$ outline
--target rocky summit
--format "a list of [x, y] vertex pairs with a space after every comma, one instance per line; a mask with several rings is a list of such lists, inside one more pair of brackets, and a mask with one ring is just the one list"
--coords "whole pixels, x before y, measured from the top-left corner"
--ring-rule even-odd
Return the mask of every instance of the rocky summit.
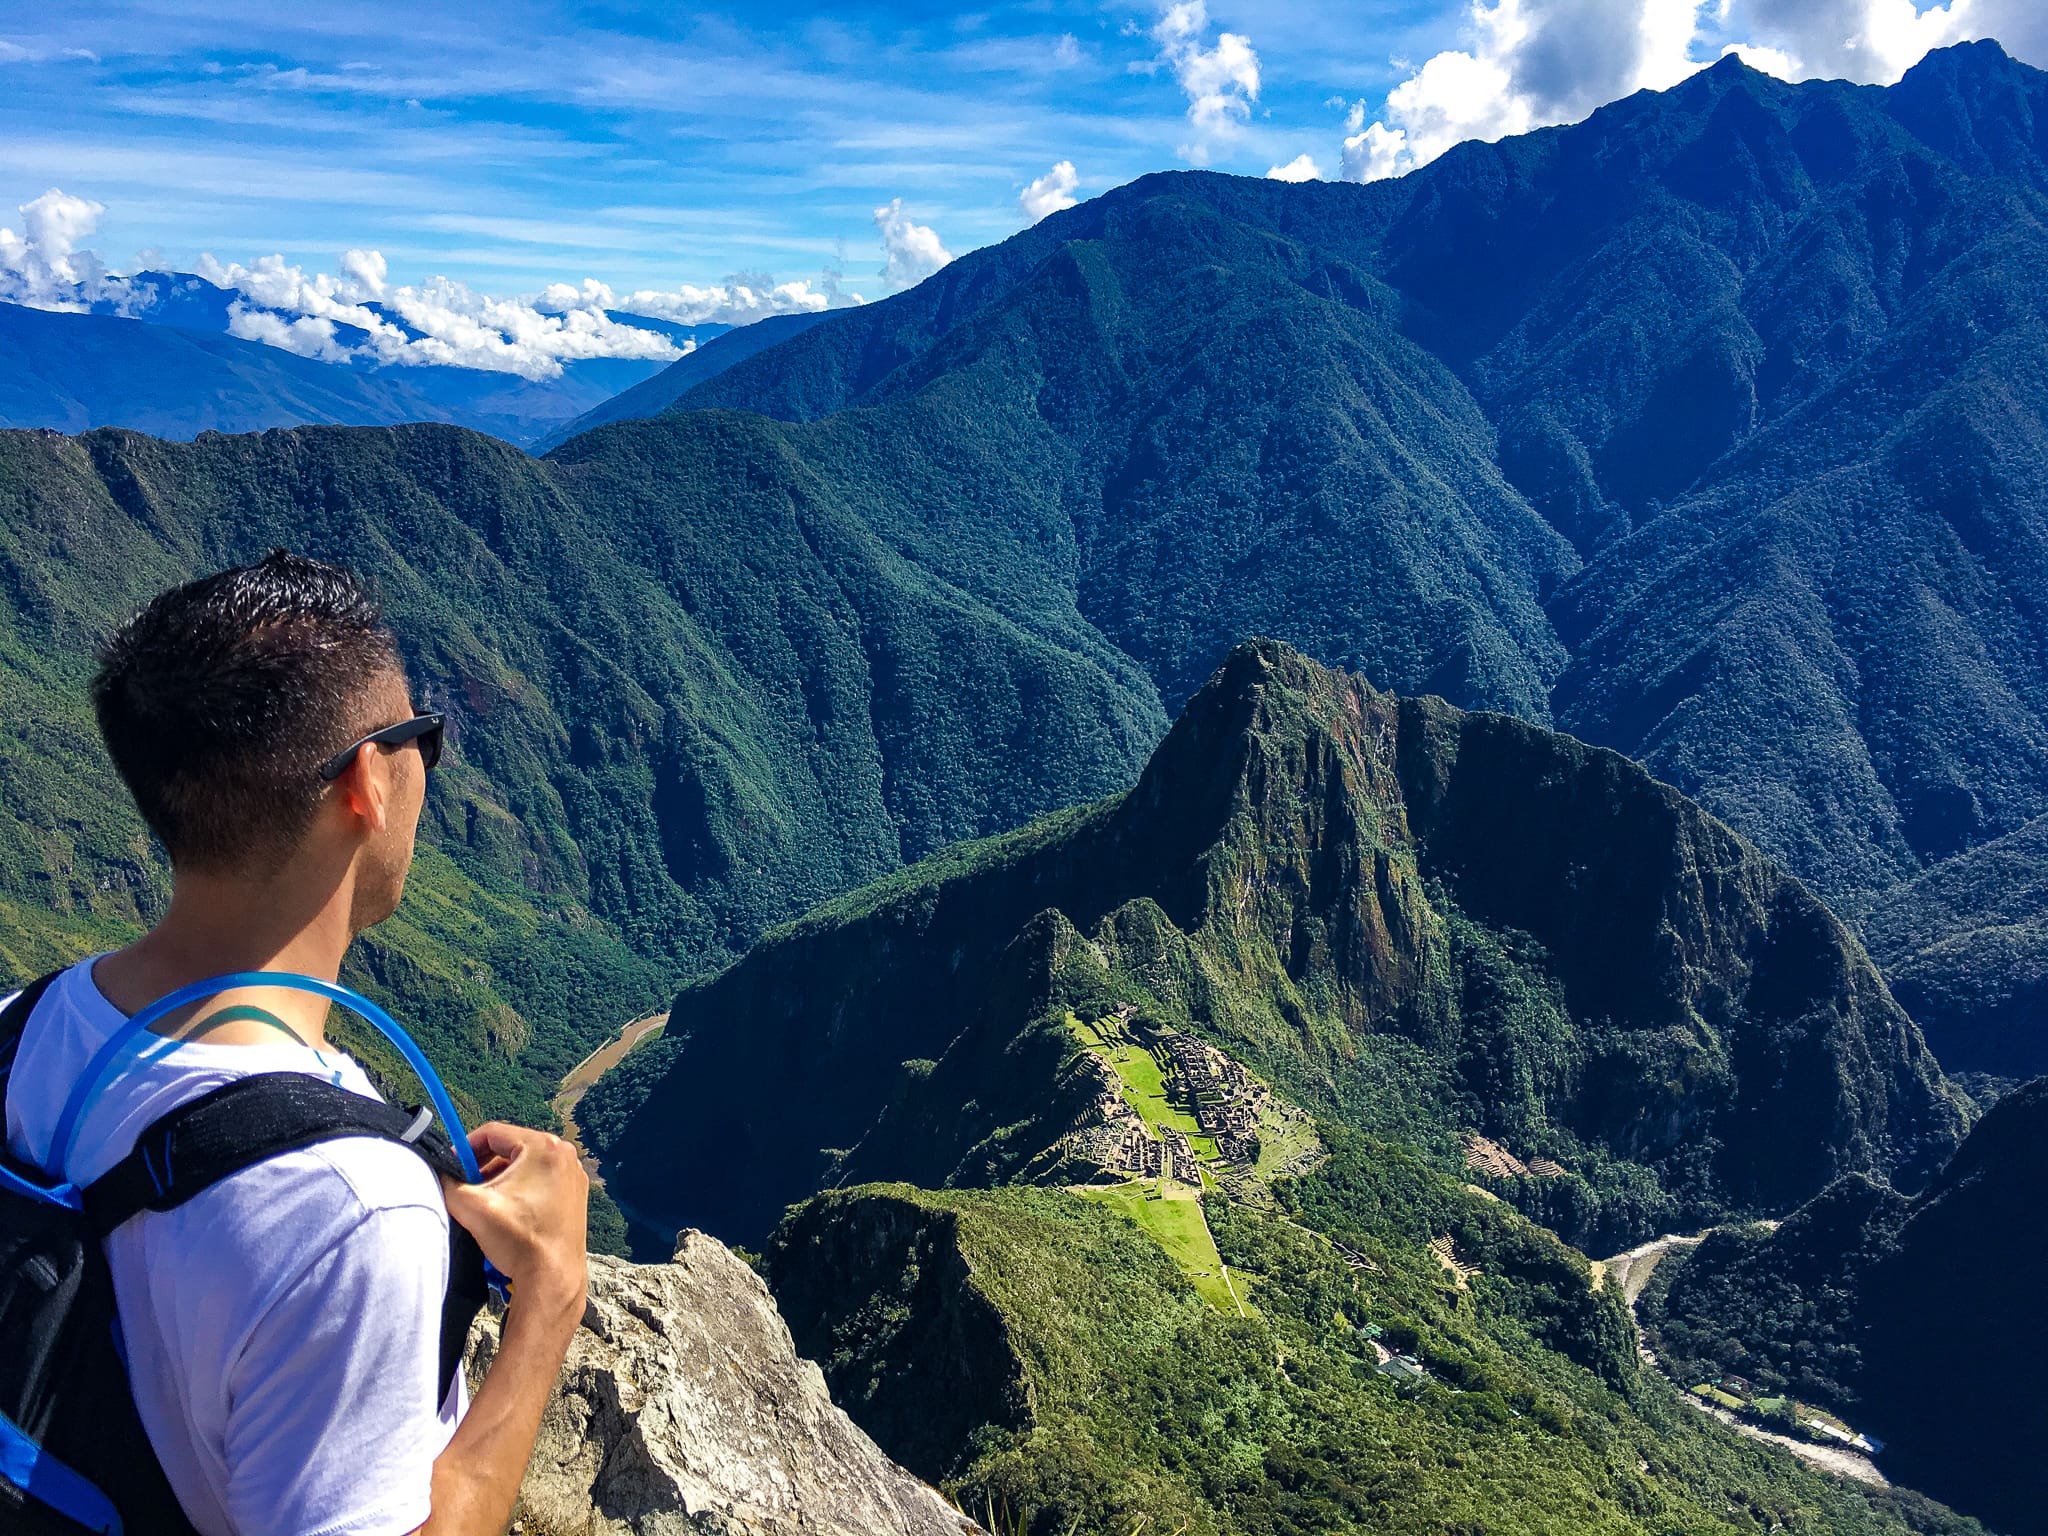
[[[763, 1281], [727, 1248], [697, 1232], [683, 1232], [670, 1263], [641, 1266], [593, 1255], [585, 1317], [545, 1416], [513, 1527], [527, 1536], [973, 1536], [981, 1530], [924, 1483], [891, 1461], [831, 1401], [817, 1366], [799, 1357]], [[498, 1324], [486, 1316], [471, 1339], [471, 1380], [480, 1379], [497, 1347]]]

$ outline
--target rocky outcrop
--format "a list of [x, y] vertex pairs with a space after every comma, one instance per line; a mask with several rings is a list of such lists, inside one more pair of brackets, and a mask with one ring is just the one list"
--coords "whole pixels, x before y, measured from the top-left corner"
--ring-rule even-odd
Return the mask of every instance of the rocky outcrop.
[[[683, 1232], [672, 1263], [644, 1266], [592, 1255], [588, 1309], [543, 1422], [513, 1528], [527, 1536], [954, 1536], [971, 1536], [982, 1529], [889, 1458], [833, 1404], [819, 1368], [800, 1356], [764, 1282], [726, 1247], [699, 1232]], [[498, 1344], [497, 1324], [486, 1316], [471, 1339], [471, 1381], [480, 1380]]]

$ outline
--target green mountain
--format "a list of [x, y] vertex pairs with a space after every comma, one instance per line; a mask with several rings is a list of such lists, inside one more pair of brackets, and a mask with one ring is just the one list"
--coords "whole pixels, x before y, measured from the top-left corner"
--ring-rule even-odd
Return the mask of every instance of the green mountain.
[[[1891, 89], [1775, 82], [1730, 58], [1669, 92], [1629, 97], [1576, 126], [1458, 150], [1397, 183], [1287, 186], [1191, 174], [1148, 177], [956, 262], [911, 294], [832, 321], [690, 390], [677, 410], [742, 407], [793, 420], [924, 412], [966, 431], [984, 410], [1050, 435], [1075, 541], [1077, 607], [1179, 705], [1236, 639], [1267, 632], [1396, 689], [1511, 711], [1629, 753], [1727, 819], [1853, 914], [1886, 888], [2048, 811], [2048, 515], [2041, 345], [2048, 292], [2047, 180], [2036, 124], [2048, 118], [2048, 77], [1982, 42], [1933, 53]], [[1531, 534], [1524, 507], [1550, 524], [1556, 543]]]
[[770, 934], [727, 972], [678, 996], [667, 1034], [593, 1087], [578, 1114], [622, 1203], [651, 1233], [690, 1223], [754, 1244], [801, 1350], [821, 1363], [836, 1398], [889, 1452], [1004, 1530], [1125, 1532], [1142, 1523], [1185, 1532], [1977, 1530], [1919, 1495], [1837, 1484], [1734, 1437], [1638, 1365], [1626, 1303], [1544, 1224], [1603, 1250], [1734, 1210], [1785, 1210], [1846, 1173], [1923, 1184], [1961, 1139], [1964, 1111], [1859, 946], [1810, 893], [1712, 817], [1623, 758], [1517, 720], [1384, 694], [1272, 641], [1242, 646], [1195, 696], [1129, 793], [938, 855]]
[[1862, 933], [1901, 1001], [1923, 1026], [1943, 1062], [1954, 1071], [2024, 1077], [2048, 1073], [2048, 818], [2038, 818], [2015, 832], [1950, 858], [1880, 897], [1863, 918]]
[[[992, 1528], [1037, 1536], [1158, 1529], [1193, 1536], [1307, 1536], [1311, 1533], [1519, 1533], [1980, 1532], [1981, 1528], [1913, 1494], [1825, 1478], [1718, 1426], [1635, 1360], [1633, 1331], [1618, 1291], [1594, 1285], [1584, 1260], [1557, 1239], [1394, 1146], [1339, 1134], [1324, 1168], [1287, 1186], [1274, 1209], [1204, 1195], [1201, 1205], [1237, 1301], [1214, 1306], [1145, 1232], [1095, 1199], [1052, 1188], [933, 1192], [883, 1184], [825, 1193], [794, 1211], [769, 1244], [763, 1264], [801, 1351], [822, 1364], [834, 1396], [891, 1455], [941, 1485]], [[1139, 1197], [1145, 1211], [1195, 1206]]]
[[[946, 844], [1125, 787], [1177, 708], [1246, 633], [1271, 633], [1396, 691], [1511, 712], [1635, 754], [1855, 912], [1883, 885], [2048, 813], [2038, 395], [2032, 386], [2043, 175], [2029, 129], [2045, 78], [1981, 44], [1932, 56], [1893, 89], [1781, 85], [1729, 61], [1671, 92], [1622, 101], [1575, 127], [1460, 149], [1398, 184], [1292, 186], [1195, 174], [1151, 177], [1056, 216], [885, 303], [836, 314], [705, 379], [747, 332], [704, 347], [678, 413], [583, 433], [536, 467], [459, 434], [410, 428], [159, 447], [131, 437], [0, 438], [14, 689], [42, 690], [37, 710], [0, 726], [15, 760], [69, 763], [15, 780], [5, 899], [27, 942], [76, 950], [87, 919], [134, 922], [161, 876], [116, 811], [50, 640], [78, 649], [145, 586], [283, 540], [358, 561], [391, 582], [425, 681], [462, 700], [475, 816], [441, 815], [435, 835], [463, 875], [517, 901], [561, 899], [670, 980], [721, 964], [766, 926]], [[50, 530], [84, 527], [135, 558], [104, 566]], [[435, 563], [413, 568], [419, 517]], [[1926, 994], [1957, 987], [1931, 958]]]
[[1653, 1338], [1682, 1368], [1710, 1379], [1730, 1369], [1837, 1409], [1886, 1442], [1881, 1462], [1887, 1472], [2019, 1536], [2048, 1531], [2048, 1481], [2038, 1449], [2048, 1437], [2048, 1416], [2031, 1369], [2038, 1359], [2038, 1278], [2048, 1257], [2048, 1207], [2035, 1164], [2048, 1126], [2048, 1079], [2009, 1093], [1979, 1122], [1935, 1180], [1912, 1200], [1881, 1186], [1849, 1179], [1823, 1193], [1778, 1229], [1715, 1233], [1691, 1255], [1647, 1310]]
[[789, 339], [826, 317], [821, 312], [775, 316], [716, 334], [677, 363], [610, 396], [565, 423], [550, 430], [533, 445], [533, 452], [545, 453], [577, 435], [613, 421], [635, 420], [659, 414], [685, 393], [736, 363]]
[[1962, 1136], [1964, 1109], [1860, 948], [1820, 902], [1723, 825], [1625, 759], [1502, 715], [1465, 714], [1437, 700], [1398, 700], [1270, 641], [1240, 648], [1187, 708], [1130, 793], [935, 858], [773, 932], [728, 971], [676, 998], [668, 1038], [592, 1089], [582, 1119], [623, 1201], [654, 1226], [697, 1225], [732, 1240], [758, 1242], [790, 1203], [838, 1183], [890, 1179], [934, 1187], [1076, 1177], [1069, 1135], [1101, 1093], [1090, 1046], [1172, 1049], [1169, 1030], [1215, 1042], [1293, 1102], [1320, 1116], [1425, 1147], [1456, 1168], [1459, 1137], [1483, 1135], [1556, 1172], [1502, 1178], [1500, 1191], [1575, 1241], [1612, 1246], [1732, 1211], [1788, 1209], [1850, 1171], [1924, 1183]]
[[1018, 582], [992, 602], [905, 559], [860, 519], [861, 485], [835, 484], [788, 446], [790, 429], [754, 418], [702, 419], [693, 430], [619, 428], [609, 462], [539, 464], [503, 443], [452, 428], [316, 429], [171, 444], [122, 432], [0, 437], [0, 957], [19, 975], [131, 933], [164, 896], [165, 873], [97, 746], [85, 693], [93, 640], [162, 586], [282, 544], [351, 563], [381, 586], [421, 695], [451, 716], [451, 752], [427, 805], [425, 857], [398, 920], [368, 939], [354, 971], [399, 1005], [454, 1080], [485, 1108], [547, 1123], [546, 1100], [563, 1071], [624, 1020], [652, 1010], [668, 980], [728, 959], [769, 923], [961, 837], [987, 833], [1125, 784], [1163, 726], [1148, 686], [1043, 589]]

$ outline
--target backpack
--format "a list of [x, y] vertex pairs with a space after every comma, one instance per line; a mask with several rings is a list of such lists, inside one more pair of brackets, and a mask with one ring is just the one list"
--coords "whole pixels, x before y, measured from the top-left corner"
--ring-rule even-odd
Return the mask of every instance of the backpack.
[[[28, 1536], [194, 1536], [143, 1429], [130, 1389], [111, 1272], [102, 1247], [106, 1235], [142, 1210], [171, 1210], [222, 1179], [273, 1156], [339, 1137], [372, 1135], [411, 1147], [433, 1170], [460, 1181], [473, 1176], [446, 1137], [431, 1128], [432, 1113], [380, 1103], [305, 1074], [273, 1073], [240, 1078], [180, 1105], [147, 1127], [124, 1159], [82, 1191], [14, 1158], [0, 1135], [0, 1529]], [[451, 1259], [440, 1336], [440, 1390], [444, 1400], [487, 1290], [482, 1254], [463, 1227], [450, 1223]], [[0, 1014], [0, 1110], [24, 1028], [57, 972], [30, 985]]]

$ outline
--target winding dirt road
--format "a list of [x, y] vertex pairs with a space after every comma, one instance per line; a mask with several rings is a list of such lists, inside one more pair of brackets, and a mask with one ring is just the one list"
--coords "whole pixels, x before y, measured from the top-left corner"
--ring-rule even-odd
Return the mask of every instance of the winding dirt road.
[[[1745, 1421], [1725, 1409], [1694, 1396], [1665, 1369], [1661, 1361], [1638, 1334], [1640, 1357], [1672, 1383], [1690, 1406], [1713, 1417], [1742, 1435], [1778, 1446], [1810, 1466], [1875, 1486], [1889, 1486], [1889, 1481], [1869, 1458], [1849, 1449], [1819, 1445], [1770, 1432]], [[1637, 1302], [1659, 1262], [1668, 1254], [1696, 1246], [1705, 1235], [1689, 1236], [1665, 1235], [1612, 1258], [1595, 1262], [1595, 1285], [1604, 1274], [1616, 1279], [1634, 1315]]]
[[573, 1113], [592, 1084], [621, 1060], [639, 1043], [665, 1026], [670, 1014], [664, 1012], [634, 1021], [623, 1027], [615, 1037], [592, 1052], [565, 1076], [551, 1104], [561, 1123], [563, 1136], [575, 1146], [582, 1162], [593, 1183], [602, 1186], [597, 1162], [581, 1141]]

